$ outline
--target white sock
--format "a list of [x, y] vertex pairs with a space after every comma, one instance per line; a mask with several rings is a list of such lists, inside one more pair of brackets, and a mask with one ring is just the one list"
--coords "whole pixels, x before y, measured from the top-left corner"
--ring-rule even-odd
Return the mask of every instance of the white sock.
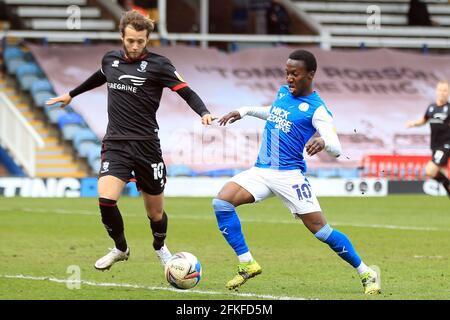
[[249, 262], [253, 260], [253, 258], [250, 252], [249, 251], [245, 253], [238, 256], [239, 262]]
[[361, 263], [356, 269], [358, 273], [358, 274], [362, 274], [369, 271], [370, 269], [362, 260]]

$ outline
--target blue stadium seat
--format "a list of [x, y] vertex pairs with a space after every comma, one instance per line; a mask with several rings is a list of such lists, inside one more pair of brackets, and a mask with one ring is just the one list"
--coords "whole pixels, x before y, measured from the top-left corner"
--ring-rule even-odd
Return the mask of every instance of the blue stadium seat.
[[100, 156], [96, 161], [92, 162], [90, 162], [91, 167], [93, 171], [93, 172], [98, 173], [100, 170], [101, 165], [101, 161]]
[[70, 124], [76, 124], [82, 126], [84, 125], [84, 123], [83, 119], [78, 113], [74, 112], [70, 112], [61, 116], [58, 120], [58, 125], [61, 130], [67, 125]]
[[75, 148], [75, 149], [81, 157], [87, 157], [89, 152], [91, 148], [93, 148], [97, 145], [99, 145], [99, 141], [97, 137], [90, 129], [86, 128], [78, 131], [77, 132], [73, 139], [73, 144]]
[[27, 91], [31, 89], [31, 86], [34, 81], [38, 80], [41, 74], [40, 68], [34, 63], [29, 62], [31, 63], [24, 63], [17, 67], [16, 72], [16, 77], [22, 90]]
[[16, 71], [16, 77], [19, 79], [23, 76], [27, 74], [33, 74], [37, 76], [41, 75], [41, 71], [39, 67], [36, 63], [30, 62], [26, 62], [18, 67]]
[[66, 113], [66, 111], [60, 108], [52, 106], [46, 106], [44, 110], [51, 124], [55, 124], [58, 122], [58, 118], [64, 114]]
[[19, 83], [21, 90], [25, 91], [29, 91], [30, 90], [32, 85], [34, 82], [39, 80], [39, 78], [37, 75], [31, 74], [25, 74], [25, 75], [19, 78]]
[[[32, 94], [32, 96], [35, 106], [42, 108], [46, 107], [45, 106], [46, 101], [47, 101], [51, 98], [55, 97], [55, 94], [51, 92], [47, 91], [41, 91], [34, 94]], [[55, 104], [55, 106], [59, 106], [61, 104]]]
[[79, 156], [82, 157], [87, 157], [90, 151], [95, 148], [99, 145], [99, 142], [98, 141], [88, 140], [84, 140], [74, 146], [77, 151]]
[[98, 144], [96, 146], [91, 148], [88, 152], [88, 154], [87, 156], [89, 165], [90, 165], [94, 172], [98, 172], [100, 170], [101, 160], [101, 146], [102, 145]]
[[14, 46], [9, 46], [5, 48], [3, 52], [3, 58], [5, 62], [14, 58], [20, 58], [24, 60], [25, 59], [25, 55], [23, 51], [18, 47]]
[[32, 83], [31, 90], [31, 94], [34, 95], [38, 93], [38, 92], [47, 91], [52, 92], [53, 90], [51, 83], [46, 79], [40, 79]]
[[16, 57], [5, 61], [7, 72], [8, 74], [13, 75], [14, 75], [16, 71], [19, 66], [26, 63], [26, 61], [22, 58]]
[[[61, 130], [62, 134], [64, 140], [73, 140], [78, 131], [83, 130], [81, 129], [85, 128], [84, 126], [76, 123], [69, 123], [65, 125], [64, 126]], [[60, 118], [65, 116], [64, 113]]]
[[77, 145], [84, 141], [91, 141], [98, 142], [98, 138], [97, 137], [89, 128], [85, 128], [85, 129], [80, 130], [74, 138], [74, 145], [77, 149]]

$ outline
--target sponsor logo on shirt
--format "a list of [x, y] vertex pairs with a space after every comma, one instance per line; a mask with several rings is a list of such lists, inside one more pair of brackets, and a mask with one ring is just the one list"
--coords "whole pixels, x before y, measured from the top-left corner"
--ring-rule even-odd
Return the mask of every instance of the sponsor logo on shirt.
[[107, 84], [108, 88], [116, 90], [127, 91], [135, 93], [137, 93], [138, 86], [142, 86], [145, 82], [146, 78], [129, 75], [123, 75], [119, 77], [119, 80], [126, 80], [126, 82], [131, 82], [131, 84], [121, 83], [116, 83], [108, 82]]
[[114, 60], [111, 66], [114, 67], [116, 67], [116, 69], [119, 65], [119, 60]]
[[289, 133], [291, 129], [292, 123], [292, 122], [288, 120], [288, 115], [291, 113], [281, 108], [275, 106], [272, 109], [268, 119], [266, 120], [275, 123], [275, 128], [281, 130], [286, 133]]
[[134, 85], [139, 86], [143, 85], [146, 79], [146, 78], [129, 75], [123, 75], [119, 77], [119, 80], [126, 79], [130, 79], [131, 83]]

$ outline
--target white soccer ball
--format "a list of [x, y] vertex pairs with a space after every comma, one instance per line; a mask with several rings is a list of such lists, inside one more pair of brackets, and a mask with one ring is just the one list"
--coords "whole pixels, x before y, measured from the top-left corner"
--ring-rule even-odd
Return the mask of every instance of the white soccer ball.
[[166, 264], [165, 267], [165, 276], [168, 282], [174, 287], [178, 289], [190, 289], [197, 285], [201, 278], [202, 272], [202, 267], [198, 259], [192, 254], [188, 252], [179, 252], [174, 254]]

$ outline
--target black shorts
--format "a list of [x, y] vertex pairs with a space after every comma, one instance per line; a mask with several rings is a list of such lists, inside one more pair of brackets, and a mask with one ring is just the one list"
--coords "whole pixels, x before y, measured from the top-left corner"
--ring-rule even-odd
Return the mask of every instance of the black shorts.
[[133, 181], [135, 178], [138, 189], [152, 195], [158, 195], [164, 191], [166, 179], [166, 170], [161, 151], [159, 140], [155, 141], [144, 141], [134, 140], [130, 141], [118, 140], [108, 140], [103, 142], [101, 154], [101, 164], [99, 177], [110, 175], [114, 176], [126, 182]]
[[450, 149], [440, 148], [442, 149], [433, 149], [432, 152], [432, 162], [439, 166], [447, 166], [450, 153]]

